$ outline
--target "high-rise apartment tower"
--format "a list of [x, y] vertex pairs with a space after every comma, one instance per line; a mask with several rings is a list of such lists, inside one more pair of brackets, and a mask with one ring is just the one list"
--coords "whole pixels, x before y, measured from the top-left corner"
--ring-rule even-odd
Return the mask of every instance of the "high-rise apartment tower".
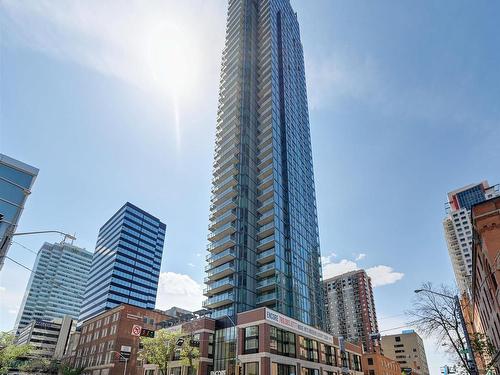
[[204, 306], [213, 310], [212, 317], [231, 316], [256, 307], [267, 306], [307, 324], [322, 327], [324, 312], [321, 284], [321, 268], [315, 192], [303, 53], [297, 17], [288, 0], [230, 0], [228, 8], [225, 47], [223, 51], [216, 133], [216, 142], [210, 215], [207, 275]]
[[339, 275], [328, 279], [323, 282], [323, 287], [327, 316], [327, 328], [330, 333], [336, 336], [341, 336], [348, 341], [355, 343], [361, 342], [365, 352], [374, 352], [374, 347], [371, 334], [378, 333], [378, 325], [372, 288], [371, 281], [364, 270], [358, 270]]
[[92, 259], [92, 252], [64, 242], [54, 244], [44, 243], [38, 253], [35, 263], [18, 315], [15, 327], [17, 333], [32, 321], [37, 320], [49, 321], [67, 316], [77, 320], [80, 310]]
[[157, 218], [128, 202], [122, 207], [100, 229], [79, 320], [79, 324], [106, 310], [111, 309], [123, 303], [143, 308], [154, 309], [155, 305], [162, 257], [166, 226]]
[[473, 205], [480, 203], [486, 200], [500, 195], [498, 185], [490, 187], [487, 181], [466, 186], [448, 193], [447, 215], [443, 221], [445, 236], [457, 284], [461, 293], [469, 293], [471, 285], [472, 269], [472, 225], [470, 217], [470, 210]]

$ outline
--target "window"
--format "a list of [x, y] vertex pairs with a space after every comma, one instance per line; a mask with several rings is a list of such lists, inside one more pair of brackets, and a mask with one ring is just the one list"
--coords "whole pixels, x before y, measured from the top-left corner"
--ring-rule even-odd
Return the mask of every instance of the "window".
[[296, 375], [296, 367], [292, 365], [279, 364], [274, 362], [273, 361], [271, 368], [271, 375]]
[[368, 358], [367, 363], [368, 361], [368, 365], [373, 365], [374, 364], [373, 359], [374, 358]]
[[257, 362], [253, 362], [251, 363], [245, 363], [244, 366], [244, 375], [259, 375], [259, 363]]
[[115, 334], [117, 330], [117, 326], [115, 325], [111, 327], [110, 330], [110, 335], [114, 335]]
[[270, 328], [270, 350], [272, 353], [290, 357], [295, 357], [296, 353], [295, 340], [295, 334], [272, 326]]
[[258, 352], [259, 336], [259, 327], [257, 326], [253, 326], [245, 328], [245, 340], [244, 353], [247, 354], [252, 353], [256, 353]]
[[401, 337], [397, 336], [396, 335], [395, 340], [396, 342], [400, 342], [401, 341]]
[[214, 344], [214, 336], [213, 334], [209, 334], [208, 337], [208, 358], [213, 358]]

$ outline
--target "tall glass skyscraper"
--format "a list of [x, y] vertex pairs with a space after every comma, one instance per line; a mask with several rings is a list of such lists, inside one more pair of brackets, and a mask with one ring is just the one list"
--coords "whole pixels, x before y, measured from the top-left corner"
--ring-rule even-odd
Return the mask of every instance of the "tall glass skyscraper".
[[155, 309], [156, 296], [162, 257], [166, 226], [157, 218], [128, 202], [107, 221], [100, 229], [87, 285], [79, 319], [80, 323], [104, 311], [115, 307], [122, 303], [149, 309]]
[[27, 198], [31, 192], [31, 189], [38, 174], [38, 169], [0, 153], [0, 270], [2, 269], [7, 253], [12, 241], [12, 236], [15, 231]]
[[229, 0], [225, 47], [223, 52], [210, 215], [206, 284], [204, 306], [212, 310], [212, 317], [233, 316], [237, 313], [262, 306], [267, 306], [307, 324], [322, 327], [324, 319], [324, 308], [315, 192], [303, 53], [297, 17], [288, 0]]
[[63, 318], [66, 314], [74, 319], [78, 318], [92, 260], [92, 253], [86, 250], [70, 244], [62, 242], [53, 244], [44, 243], [37, 255], [33, 272], [28, 283], [15, 325], [16, 333], [34, 320], [45, 320], [49, 321], [56, 318]]

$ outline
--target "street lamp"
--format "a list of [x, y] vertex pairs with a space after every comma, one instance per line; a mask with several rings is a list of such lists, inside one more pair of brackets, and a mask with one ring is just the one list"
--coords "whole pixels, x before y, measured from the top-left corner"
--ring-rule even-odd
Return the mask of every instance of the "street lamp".
[[28, 235], [41, 234], [54, 233], [59, 234], [64, 236], [63, 242], [64, 240], [64, 242], [68, 239], [72, 240], [73, 241], [77, 239], [74, 235], [68, 234], [64, 232], [55, 230], [47, 230], [43, 231], [39, 231], [25, 232], [13, 233], [10, 237]]
[[467, 345], [468, 353], [467, 357], [471, 357], [468, 360], [470, 370], [472, 375], [478, 375], [477, 367], [472, 347], [469, 335], [463, 314], [460, 302], [458, 295], [451, 296], [433, 291], [426, 289], [418, 289], [413, 292], [417, 293], [423, 292], [432, 294], [440, 296], [444, 298], [450, 299], [454, 301], [459, 313], [459, 316]]
[[116, 351], [110, 351], [110, 353], [117, 353], [120, 357], [124, 359], [125, 361], [124, 371], [123, 374], [126, 375], [126, 371], [127, 367], [128, 358], [122, 355], [120, 352]]

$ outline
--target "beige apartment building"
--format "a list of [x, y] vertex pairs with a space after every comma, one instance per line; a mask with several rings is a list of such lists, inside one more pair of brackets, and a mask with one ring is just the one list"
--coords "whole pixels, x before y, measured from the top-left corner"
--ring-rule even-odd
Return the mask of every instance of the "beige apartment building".
[[420, 336], [413, 330], [406, 330], [399, 334], [382, 336], [381, 341], [382, 351], [385, 356], [398, 362], [403, 370], [411, 368], [412, 375], [429, 375], [429, 371], [423, 342]]

